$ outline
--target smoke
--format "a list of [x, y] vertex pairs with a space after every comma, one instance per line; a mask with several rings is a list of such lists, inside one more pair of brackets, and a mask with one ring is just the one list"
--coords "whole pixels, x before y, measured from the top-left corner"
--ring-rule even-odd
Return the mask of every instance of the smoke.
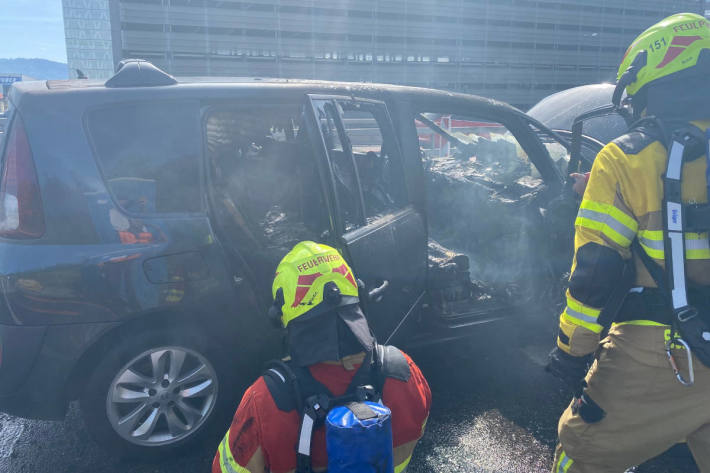
[[554, 223], [547, 209], [551, 196], [546, 185], [513, 136], [502, 125], [455, 117], [437, 117], [438, 122], [443, 120], [453, 138], [447, 139], [439, 134], [433, 137], [419, 122], [419, 134], [424, 143], [427, 184], [430, 249], [430, 265], [447, 264], [446, 254], [468, 256], [470, 276], [474, 283], [473, 297], [481, 309], [485, 306], [518, 305], [562, 296], [559, 282], [562, 276], [561, 267], [566, 267], [569, 259], [559, 240], [565, 234], [571, 245], [571, 220], [563, 219]]

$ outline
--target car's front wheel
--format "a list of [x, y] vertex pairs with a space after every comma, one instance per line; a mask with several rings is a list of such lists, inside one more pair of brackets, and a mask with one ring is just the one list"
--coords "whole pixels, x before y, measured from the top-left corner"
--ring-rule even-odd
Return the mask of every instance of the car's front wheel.
[[97, 440], [112, 451], [122, 456], [159, 457], [210, 438], [217, 424], [226, 424], [227, 400], [233, 398], [228, 391], [232, 384], [225, 373], [219, 355], [208, 343], [193, 334], [148, 332], [129, 337], [123, 337], [98, 364], [90, 378], [80, 402], [86, 424]]

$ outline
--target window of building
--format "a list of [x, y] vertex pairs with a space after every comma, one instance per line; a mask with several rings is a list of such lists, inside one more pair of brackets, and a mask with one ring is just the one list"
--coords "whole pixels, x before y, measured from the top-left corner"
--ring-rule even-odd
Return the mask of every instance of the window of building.
[[134, 105], [114, 106], [89, 112], [87, 119], [87, 125], [97, 159], [108, 187], [118, 204], [127, 212], [143, 214], [183, 212], [196, 212], [202, 210], [202, 199], [200, 183], [200, 171], [201, 141], [199, 131], [199, 105], [195, 102], [149, 102]]

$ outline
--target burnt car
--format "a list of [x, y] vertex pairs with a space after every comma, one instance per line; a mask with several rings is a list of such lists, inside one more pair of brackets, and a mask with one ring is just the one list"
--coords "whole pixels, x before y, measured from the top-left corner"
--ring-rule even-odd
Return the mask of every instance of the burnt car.
[[3, 144], [0, 186], [0, 410], [21, 416], [61, 420], [70, 401], [77, 400], [93, 437], [116, 452], [135, 455], [161, 455], [200, 440], [225, 427], [244, 383], [257, 375], [265, 360], [281, 355], [283, 334], [270, 326], [265, 316], [274, 269], [282, 256], [298, 241], [313, 240], [337, 246], [364, 284], [361, 301], [378, 340], [403, 346], [440, 342], [470, 335], [482, 324], [512, 317], [532, 317], [530, 307], [553, 294], [570, 258], [572, 216], [557, 206], [565, 180], [548, 149], [568, 143], [541, 123], [506, 104], [474, 96], [410, 87], [277, 79], [185, 79], [179, 81], [144, 61], [126, 61], [107, 82], [85, 80], [25, 82], [12, 87], [9, 131]]

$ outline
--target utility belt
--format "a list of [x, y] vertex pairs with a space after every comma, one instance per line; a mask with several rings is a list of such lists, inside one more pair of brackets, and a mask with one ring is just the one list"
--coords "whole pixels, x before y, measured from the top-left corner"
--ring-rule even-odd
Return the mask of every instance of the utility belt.
[[[673, 322], [673, 313], [668, 306], [666, 296], [659, 288], [633, 288], [626, 297], [614, 321], [617, 323], [635, 321], [639, 320], [650, 321], [670, 326]], [[688, 287], [688, 298], [691, 304], [697, 308], [702, 317], [710, 317], [710, 287], [701, 288], [699, 287]]]

